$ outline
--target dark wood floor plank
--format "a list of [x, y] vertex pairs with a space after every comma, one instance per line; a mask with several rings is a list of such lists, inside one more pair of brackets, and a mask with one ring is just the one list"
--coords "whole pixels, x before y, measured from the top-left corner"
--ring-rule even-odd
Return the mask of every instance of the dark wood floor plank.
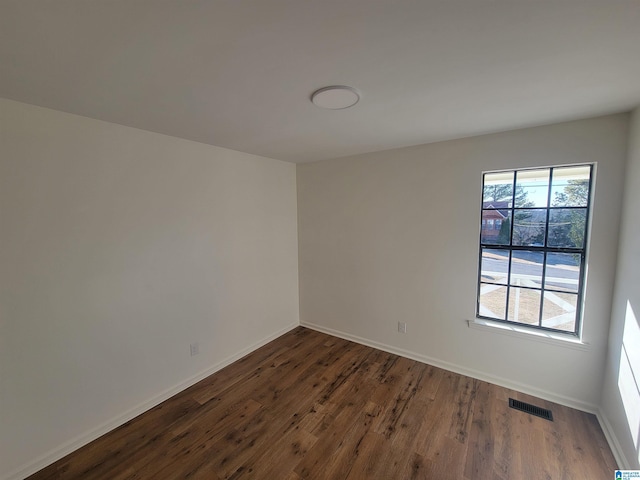
[[272, 444], [270, 448], [259, 451], [247, 462], [249, 466], [243, 466], [239, 468], [228, 478], [232, 480], [253, 479], [258, 475], [263, 478], [270, 478], [275, 479], [280, 478], [283, 472], [292, 472], [295, 467], [308, 451], [316, 443], [317, 438], [299, 427], [294, 427], [283, 435]]
[[368, 400], [374, 388], [373, 384], [366, 383], [358, 387], [354, 386], [362, 394], [352, 398], [347, 393], [342, 397], [343, 403], [339, 404], [332, 403], [324, 405], [330, 414], [324, 416], [326, 423], [315, 446], [295, 468], [296, 473], [303, 478], [317, 478], [326, 471], [328, 465], [334, 461], [334, 457], [341, 455], [349, 446], [346, 440], [347, 432], [351, 433], [360, 426], [366, 425], [368, 429], [378, 414], [379, 406]]
[[368, 401], [367, 403], [359, 412], [355, 414], [356, 421], [351, 424], [350, 428], [337, 438], [337, 447], [331, 455], [327, 457], [321, 468], [312, 469], [307, 477], [311, 479], [322, 479], [326, 478], [341, 479], [347, 478], [359, 459], [365, 452], [365, 445], [363, 441], [365, 437], [370, 431], [372, 424], [380, 412], [380, 406]]
[[[425, 464], [426, 478], [432, 479], [445, 478], [470, 480], [483, 479], [493, 479], [493, 476], [481, 477], [468, 477], [464, 476], [465, 460], [468, 446], [448, 436], [443, 436], [434, 443], [428, 453]], [[513, 477], [516, 478], [526, 478], [524, 477]]]
[[[95, 441], [31, 476], [30, 480], [46, 480], [251, 479], [265, 480], [342, 479], [411, 479], [510, 480], [522, 478], [551, 479], [609, 479], [616, 464], [595, 416], [524, 394], [300, 327], [286, 334]], [[553, 410], [553, 423], [509, 408], [507, 398], [511, 397]]]
[[162, 476], [168, 477], [184, 471], [195, 474], [207, 469], [209, 451], [217, 442], [219, 437], [224, 435], [237, 424], [249, 418], [254, 418], [262, 406], [253, 400], [249, 399], [244, 401], [239, 407], [231, 410], [211, 410], [209, 416], [199, 418], [200, 422], [196, 423], [191, 422], [185, 423], [184, 428], [170, 430], [171, 437], [164, 444], [159, 446], [160, 452], [152, 456], [148, 455], [139, 457], [132, 466], [135, 474], [122, 477], [111, 475], [112, 480], [131, 480], [145, 478], [158, 478]]
[[399, 471], [398, 478], [409, 480], [431, 480], [435, 478], [428, 472], [424, 458], [419, 454], [414, 452], [411, 455], [404, 469]]
[[[145, 456], [149, 451], [162, 443], [162, 439], [169, 437], [168, 428], [199, 409], [200, 405], [191, 398], [179, 398], [174, 401], [161, 404], [104, 436], [98, 441], [91, 443], [82, 449], [82, 455], [71, 454], [49, 467], [58, 471], [61, 478], [96, 478], [109, 477], [108, 472], [121, 466], [133, 463], [136, 456]], [[155, 429], [158, 424], [164, 425], [163, 429]]]
[[386, 398], [378, 398], [378, 403], [384, 405], [383, 414], [378, 425], [376, 425], [376, 431], [382, 434], [388, 439], [395, 435], [401, 424], [400, 420], [410, 404], [415, 398], [419, 391], [425, 370], [422, 364], [405, 359], [399, 359], [395, 366], [399, 369], [397, 376], [389, 372], [386, 374], [393, 377], [392, 382], [382, 382], [384, 386], [378, 389], [383, 391]]
[[501, 448], [496, 440], [500, 433], [497, 429], [494, 414], [496, 413], [493, 408], [494, 400], [494, 394], [490, 384], [479, 383], [475, 399], [475, 410], [470, 427], [465, 469], [465, 476], [469, 478], [488, 478], [492, 475], [497, 476], [495, 472], [496, 463], [496, 448]]

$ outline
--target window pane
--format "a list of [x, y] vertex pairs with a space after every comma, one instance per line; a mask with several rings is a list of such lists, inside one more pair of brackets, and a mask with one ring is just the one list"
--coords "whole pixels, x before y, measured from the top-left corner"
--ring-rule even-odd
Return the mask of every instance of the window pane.
[[485, 244], [504, 245], [509, 245], [509, 240], [511, 228], [511, 214], [510, 210], [504, 209], [491, 209], [482, 211], [481, 243]]
[[542, 326], [544, 327], [573, 332], [575, 331], [575, 324], [577, 304], [577, 300], [578, 296], [574, 294], [564, 293], [556, 293], [545, 291], [544, 296]]
[[479, 306], [479, 310], [478, 314], [481, 316], [503, 320], [505, 319], [506, 303], [506, 297], [507, 287], [497, 285], [481, 283], [480, 287]]
[[518, 171], [516, 177], [515, 203], [515, 207], [519, 208], [526, 207], [546, 207], [548, 202], [549, 178], [550, 169], [543, 169], [539, 170], [530, 170]]
[[541, 288], [542, 284], [542, 277], [544, 256], [544, 252], [532, 251], [512, 251], [510, 285], [531, 287], [536, 288]]
[[587, 208], [578, 208], [576, 209], [556, 209], [550, 210], [549, 219], [549, 223], [548, 246], [554, 247], [575, 248], [583, 248], [584, 244], [586, 226]]
[[588, 197], [590, 173], [590, 166], [579, 166], [581, 167], [557, 168], [553, 170], [552, 191], [552, 206], [559, 207], [588, 207]]
[[509, 305], [508, 320], [520, 323], [538, 325], [539, 321], [540, 299], [540, 290], [534, 290], [512, 287], [509, 293]]
[[512, 244], [520, 246], [544, 246], [545, 228], [547, 209], [523, 209], [514, 212], [514, 223]]
[[509, 251], [492, 249], [482, 249], [481, 281], [484, 282], [507, 284], [508, 269], [509, 255]]
[[558, 253], [550, 253], [547, 254], [547, 265], [545, 277], [545, 289], [563, 290], [569, 292], [578, 293], [579, 278], [581, 262], [580, 255], [576, 254]]
[[487, 203], [487, 205], [483, 205], [483, 208], [488, 208], [490, 204], [494, 204], [494, 208], [499, 208], [494, 202], [504, 202], [506, 207], [511, 206], [513, 191], [514, 172], [502, 172], [498, 173], [484, 174], [483, 203]]

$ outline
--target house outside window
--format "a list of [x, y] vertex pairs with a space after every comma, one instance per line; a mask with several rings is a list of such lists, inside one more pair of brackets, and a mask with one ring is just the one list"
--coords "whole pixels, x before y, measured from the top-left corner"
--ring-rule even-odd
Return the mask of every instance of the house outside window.
[[529, 326], [534, 328], [578, 335], [583, 301], [587, 247], [587, 238], [593, 174], [593, 165], [569, 166], [489, 172], [483, 174], [483, 196], [482, 200], [477, 308], [476, 313], [479, 318]]

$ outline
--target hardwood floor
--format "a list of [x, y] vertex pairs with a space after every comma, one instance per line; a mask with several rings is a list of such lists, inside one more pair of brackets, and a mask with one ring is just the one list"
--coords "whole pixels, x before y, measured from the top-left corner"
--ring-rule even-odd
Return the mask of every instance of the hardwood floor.
[[[257, 479], [280, 480], [321, 479], [509, 479], [612, 479], [616, 464], [595, 416], [424, 364], [300, 327], [28, 478], [33, 479]], [[553, 410], [553, 423], [509, 408], [509, 396]]]

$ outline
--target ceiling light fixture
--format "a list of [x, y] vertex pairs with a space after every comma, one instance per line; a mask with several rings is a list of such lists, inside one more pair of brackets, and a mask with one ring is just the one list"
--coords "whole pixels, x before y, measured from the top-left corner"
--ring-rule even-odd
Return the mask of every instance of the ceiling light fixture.
[[328, 86], [315, 91], [311, 96], [311, 100], [314, 105], [322, 108], [336, 110], [348, 108], [356, 104], [360, 98], [360, 94], [355, 88], [347, 86], [338, 85], [334, 86]]

